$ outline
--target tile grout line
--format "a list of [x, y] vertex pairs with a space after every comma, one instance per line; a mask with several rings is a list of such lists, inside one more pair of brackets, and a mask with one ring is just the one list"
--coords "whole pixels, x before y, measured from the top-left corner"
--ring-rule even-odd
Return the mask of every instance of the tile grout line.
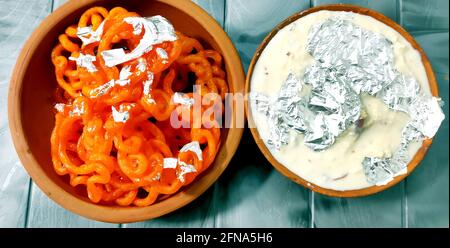
[[310, 228], [314, 228], [315, 218], [315, 204], [314, 202], [315, 194], [311, 189], [310, 194], [309, 200], [310, 202], [310, 212], [311, 216], [310, 221]]
[[28, 228], [29, 224], [29, 215], [31, 203], [32, 187], [33, 182], [30, 176], [29, 180], [28, 189], [27, 202], [25, 214], [24, 224], [24, 228]]
[[226, 24], [227, 8], [227, 0], [224, 0], [223, 11], [223, 15], [222, 26], [226, 33], [226, 27], [225, 23]]
[[407, 178], [405, 178], [404, 185], [404, 195], [403, 199], [404, 203], [403, 209], [404, 211], [403, 215], [404, 219], [404, 226], [405, 228], [409, 228], [409, 215], [408, 206], [407, 189]]
[[420, 29], [408, 31], [411, 35], [422, 35], [433, 34], [444, 33], [448, 33], [449, 31], [449, 29], [442, 28], [440, 29]]
[[216, 197], [219, 192], [217, 191], [219, 190], [218, 188], [219, 186], [218, 179], [213, 186], [214, 187], [213, 190], [212, 202], [213, 220], [213, 228], [217, 228], [218, 226], [217, 227], [218, 222], [220, 223], [220, 221], [218, 221], [215, 219], [220, 216], [217, 215], [217, 207], [216, 205], [217, 201]]

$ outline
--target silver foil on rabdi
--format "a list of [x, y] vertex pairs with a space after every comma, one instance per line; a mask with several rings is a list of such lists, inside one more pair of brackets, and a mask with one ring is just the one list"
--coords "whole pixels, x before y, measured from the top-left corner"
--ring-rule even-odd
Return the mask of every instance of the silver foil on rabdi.
[[354, 89], [355, 93], [366, 92], [372, 95], [376, 93], [395, 79], [398, 74], [393, 66], [394, 59], [394, 55], [391, 42], [382, 36], [366, 30], [345, 19], [331, 18], [320, 24], [313, 26], [310, 30], [306, 47], [307, 52], [314, 57], [315, 63], [307, 70], [306, 75], [310, 74], [314, 71], [313, 77], [309, 76], [307, 82], [313, 85], [323, 83], [329, 78], [341, 81]]
[[253, 91], [250, 95], [251, 104], [255, 107], [257, 111], [262, 113], [268, 117], [268, 125], [270, 132], [270, 136], [267, 140], [268, 145], [278, 150], [284, 145], [288, 144], [289, 136], [289, 129], [296, 129], [301, 132], [306, 129], [303, 123], [300, 106], [297, 102], [303, 100], [298, 95], [302, 87], [301, 81], [292, 73], [288, 75], [288, 76], [275, 99], [271, 99], [264, 95]]
[[[368, 183], [379, 185], [387, 183], [395, 176], [406, 172], [407, 165], [409, 161], [408, 147], [411, 142], [421, 142], [425, 138], [433, 138], [444, 117], [437, 98], [422, 94], [418, 81], [414, 78], [403, 75], [395, 69], [393, 46], [389, 40], [382, 36], [361, 28], [345, 18], [337, 18], [329, 19], [312, 27], [309, 32], [306, 50], [314, 58], [314, 62], [306, 69], [302, 77], [296, 77], [293, 73], [289, 74], [275, 98], [271, 99], [265, 95], [253, 92], [250, 96], [251, 102], [257, 111], [266, 115], [270, 132], [266, 143], [277, 150], [289, 143], [289, 132], [294, 131], [305, 134], [304, 141], [305, 145], [316, 151], [324, 150], [333, 145], [337, 137], [349, 128], [356, 126], [360, 123], [362, 109], [360, 94], [368, 94], [381, 99], [391, 109], [409, 114], [411, 120], [403, 130], [402, 135], [402, 144], [392, 155], [384, 157], [366, 157], [362, 164]], [[299, 94], [302, 89], [309, 88], [306, 94]]]

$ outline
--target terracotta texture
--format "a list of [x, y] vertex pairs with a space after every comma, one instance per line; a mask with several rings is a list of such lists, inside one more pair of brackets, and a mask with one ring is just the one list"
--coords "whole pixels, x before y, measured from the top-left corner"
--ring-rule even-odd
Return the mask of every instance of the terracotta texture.
[[172, 22], [177, 30], [200, 40], [205, 46], [209, 46], [220, 52], [223, 56], [230, 92], [244, 92], [244, 73], [239, 56], [230, 39], [215, 20], [199, 7], [190, 1], [168, 0], [141, 1], [137, 0], [122, 1], [92, 0], [82, 1], [71, 1], [59, 8], [45, 19], [30, 37], [24, 46], [18, 58], [11, 80], [8, 99], [8, 111], [10, 128], [16, 150], [24, 167], [41, 190], [56, 202], [68, 210], [88, 218], [102, 221], [119, 223], [139, 221], [155, 218], [173, 211], [191, 202], [209, 188], [218, 178], [225, 169], [236, 150], [241, 138], [243, 129], [239, 128], [224, 129], [222, 133], [222, 143], [214, 163], [190, 185], [174, 195], [167, 197], [148, 207], [126, 207], [99, 205], [90, 202], [85, 193], [79, 192], [68, 184], [67, 178], [59, 176], [54, 172], [50, 154], [50, 136], [54, 123], [53, 107], [54, 103], [52, 95], [57, 84], [55, 79], [53, 66], [50, 59], [50, 54], [59, 34], [69, 25], [75, 23], [83, 11], [93, 6], [103, 6], [109, 8], [121, 6], [138, 13], [143, 16], [160, 15], [164, 16]]
[[[438, 96], [438, 88], [435, 76], [430, 63], [426, 55], [423, 50], [410, 34], [399, 25], [392, 20], [382, 14], [375, 11], [357, 6], [342, 4], [335, 4], [316, 7], [295, 14], [287, 18], [269, 33], [258, 48], [250, 64], [246, 79], [245, 92], [249, 93], [252, 74], [255, 65], [259, 57], [264, 49], [277, 32], [287, 25], [300, 18], [311, 13], [322, 10], [343, 11], [349, 11], [370, 16], [382, 22], [391, 27], [401, 34], [415, 49], [419, 51], [422, 61], [424, 65], [430, 86], [431, 92], [433, 96]], [[256, 128], [250, 128], [256, 143], [264, 155], [277, 170], [285, 176], [297, 183], [316, 192], [326, 195], [336, 197], [359, 197], [374, 194], [390, 187], [396, 184], [409, 175], [418, 165], [421, 162], [432, 142], [432, 138], [424, 141], [421, 147], [412, 160], [408, 165], [406, 174], [397, 176], [387, 184], [382, 186], [373, 186], [362, 189], [356, 190], [339, 191], [320, 187], [303, 179], [286, 168], [273, 157], [261, 138]], [[247, 118], [251, 127], [255, 127], [248, 100], [245, 107]]]

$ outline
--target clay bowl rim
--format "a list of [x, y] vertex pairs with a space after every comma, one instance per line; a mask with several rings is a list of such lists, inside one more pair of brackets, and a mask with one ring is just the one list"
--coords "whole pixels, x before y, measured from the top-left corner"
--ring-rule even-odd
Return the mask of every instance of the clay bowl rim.
[[[65, 209], [87, 218], [99, 221], [114, 223], [125, 223], [141, 221], [156, 218], [174, 211], [188, 204], [204, 193], [219, 177], [228, 165], [237, 149], [243, 133], [243, 128], [232, 127], [228, 129], [227, 137], [222, 143], [213, 165], [190, 185], [168, 198], [147, 207], [137, 207], [133, 206], [123, 207], [95, 204], [84, 200], [79, 196], [66, 191], [45, 174], [45, 170], [37, 161], [31, 152], [29, 145], [25, 136], [21, 118], [21, 109], [23, 82], [34, 52], [47, 33], [58, 23], [68, 17], [74, 12], [81, 9], [85, 9], [89, 6], [95, 5], [98, 0], [88, 0], [84, 1], [70, 1], [60, 7], [44, 19], [27, 40], [21, 51], [16, 63], [11, 79], [8, 94], [8, 115], [10, 130], [15, 148], [24, 167], [33, 180], [46, 195]], [[155, 0], [183, 12], [205, 29], [220, 49], [223, 56], [230, 87], [235, 92], [244, 92], [244, 84], [245, 76], [243, 66], [238, 53], [231, 40], [219, 24], [203, 9], [190, 1], [164, 0]], [[108, 3], [113, 1], [104, 1], [96, 4]], [[126, 4], [117, 3], [118, 6], [126, 6]], [[221, 154], [220, 162], [217, 160]], [[233, 122], [236, 121], [233, 114]]]
[[[257, 49], [253, 57], [246, 77], [245, 92], [248, 97], [254, 67], [262, 52], [273, 37], [284, 27], [300, 18], [312, 13], [323, 10], [336, 11], [344, 11], [357, 13], [370, 16], [389, 26], [398, 32], [420, 53], [425, 69], [429, 83], [432, 95], [438, 97], [438, 87], [435, 76], [430, 63], [424, 51], [409, 33], [398, 24], [384, 15], [376, 11], [355, 5], [345, 4], [331, 4], [311, 8], [294, 14], [289, 17], [276, 26], [264, 39]], [[266, 158], [279, 172], [293, 181], [317, 193], [334, 197], [359, 197], [371, 195], [387, 189], [395, 185], [412, 173], [424, 157], [432, 142], [432, 139], [425, 139], [422, 145], [408, 165], [406, 174], [397, 176], [387, 184], [379, 186], [374, 185], [369, 187], [355, 190], [349, 190], [341, 191], [321, 187], [306, 180], [292, 172], [274, 158], [262, 140], [256, 127], [251, 113], [251, 109], [249, 105], [249, 101], [245, 102], [245, 110], [250, 130], [255, 141]]]

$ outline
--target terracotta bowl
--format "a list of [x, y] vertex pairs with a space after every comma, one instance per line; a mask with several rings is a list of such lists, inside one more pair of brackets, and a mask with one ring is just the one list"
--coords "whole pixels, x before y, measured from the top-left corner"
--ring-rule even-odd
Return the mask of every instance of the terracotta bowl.
[[[433, 96], [438, 96], [438, 88], [435, 76], [430, 63], [423, 50], [408, 32], [395, 22], [382, 14], [375, 11], [357, 6], [344, 4], [335, 4], [316, 7], [294, 14], [282, 22], [269, 33], [258, 48], [251, 62], [246, 80], [245, 90], [247, 94], [249, 93], [252, 74], [256, 63], [263, 50], [279, 30], [300, 18], [314, 12], [322, 10], [339, 11], [349, 11], [370, 16], [378, 20], [394, 29], [404, 37], [419, 52], [427, 74], [431, 92]], [[247, 117], [252, 134], [259, 148], [272, 165], [281, 173], [295, 182], [315, 192], [334, 197], [357, 197], [370, 195], [384, 190], [396, 184], [409, 175], [423, 159], [432, 141], [430, 138], [424, 141], [421, 147], [408, 165], [406, 174], [400, 175], [396, 177], [386, 185], [380, 186], [371, 186], [364, 189], [341, 191], [324, 188], [307, 181], [289, 170], [275, 159], [265, 145], [259, 134], [252, 117], [251, 109], [247, 100], [245, 107]]]
[[9, 123], [15, 147], [24, 166], [34, 181], [46, 195], [65, 208], [73, 212], [88, 218], [108, 222], [120, 223], [146, 220], [166, 214], [184, 206], [195, 199], [209, 188], [218, 178], [227, 166], [237, 148], [243, 132], [243, 128], [234, 128], [224, 129], [222, 133], [222, 145], [212, 166], [190, 185], [177, 193], [148, 207], [124, 207], [100, 205], [91, 203], [84, 193], [79, 192], [68, 184], [66, 179], [57, 175], [53, 170], [50, 153], [50, 134], [54, 125], [53, 104], [52, 93], [57, 85], [54, 74], [54, 68], [50, 60], [50, 53], [57, 40], [58, 35], [70, 24], [76, 23], [82, 12], [95, 5], [105, 7], [109, 9], [116, 6], [122, 6], [143, 16], [160, 15], [164, 16], [172, 22], [176, 29], [188, 35], [199, 39], [205, 46], [214, 48], [223, 55], [230, 91], [244, 93], [244, 72], [238, 53], [227, 35], [215, 20], [199, 7], [190, 1], [168, 0], [143, 1], [137, 0], [119, 1], [97, 0], [87, 0], [83, 1], [71, 1], [60, 7], [43, 21], [26, 43], [17, 61], [9, 89]]

